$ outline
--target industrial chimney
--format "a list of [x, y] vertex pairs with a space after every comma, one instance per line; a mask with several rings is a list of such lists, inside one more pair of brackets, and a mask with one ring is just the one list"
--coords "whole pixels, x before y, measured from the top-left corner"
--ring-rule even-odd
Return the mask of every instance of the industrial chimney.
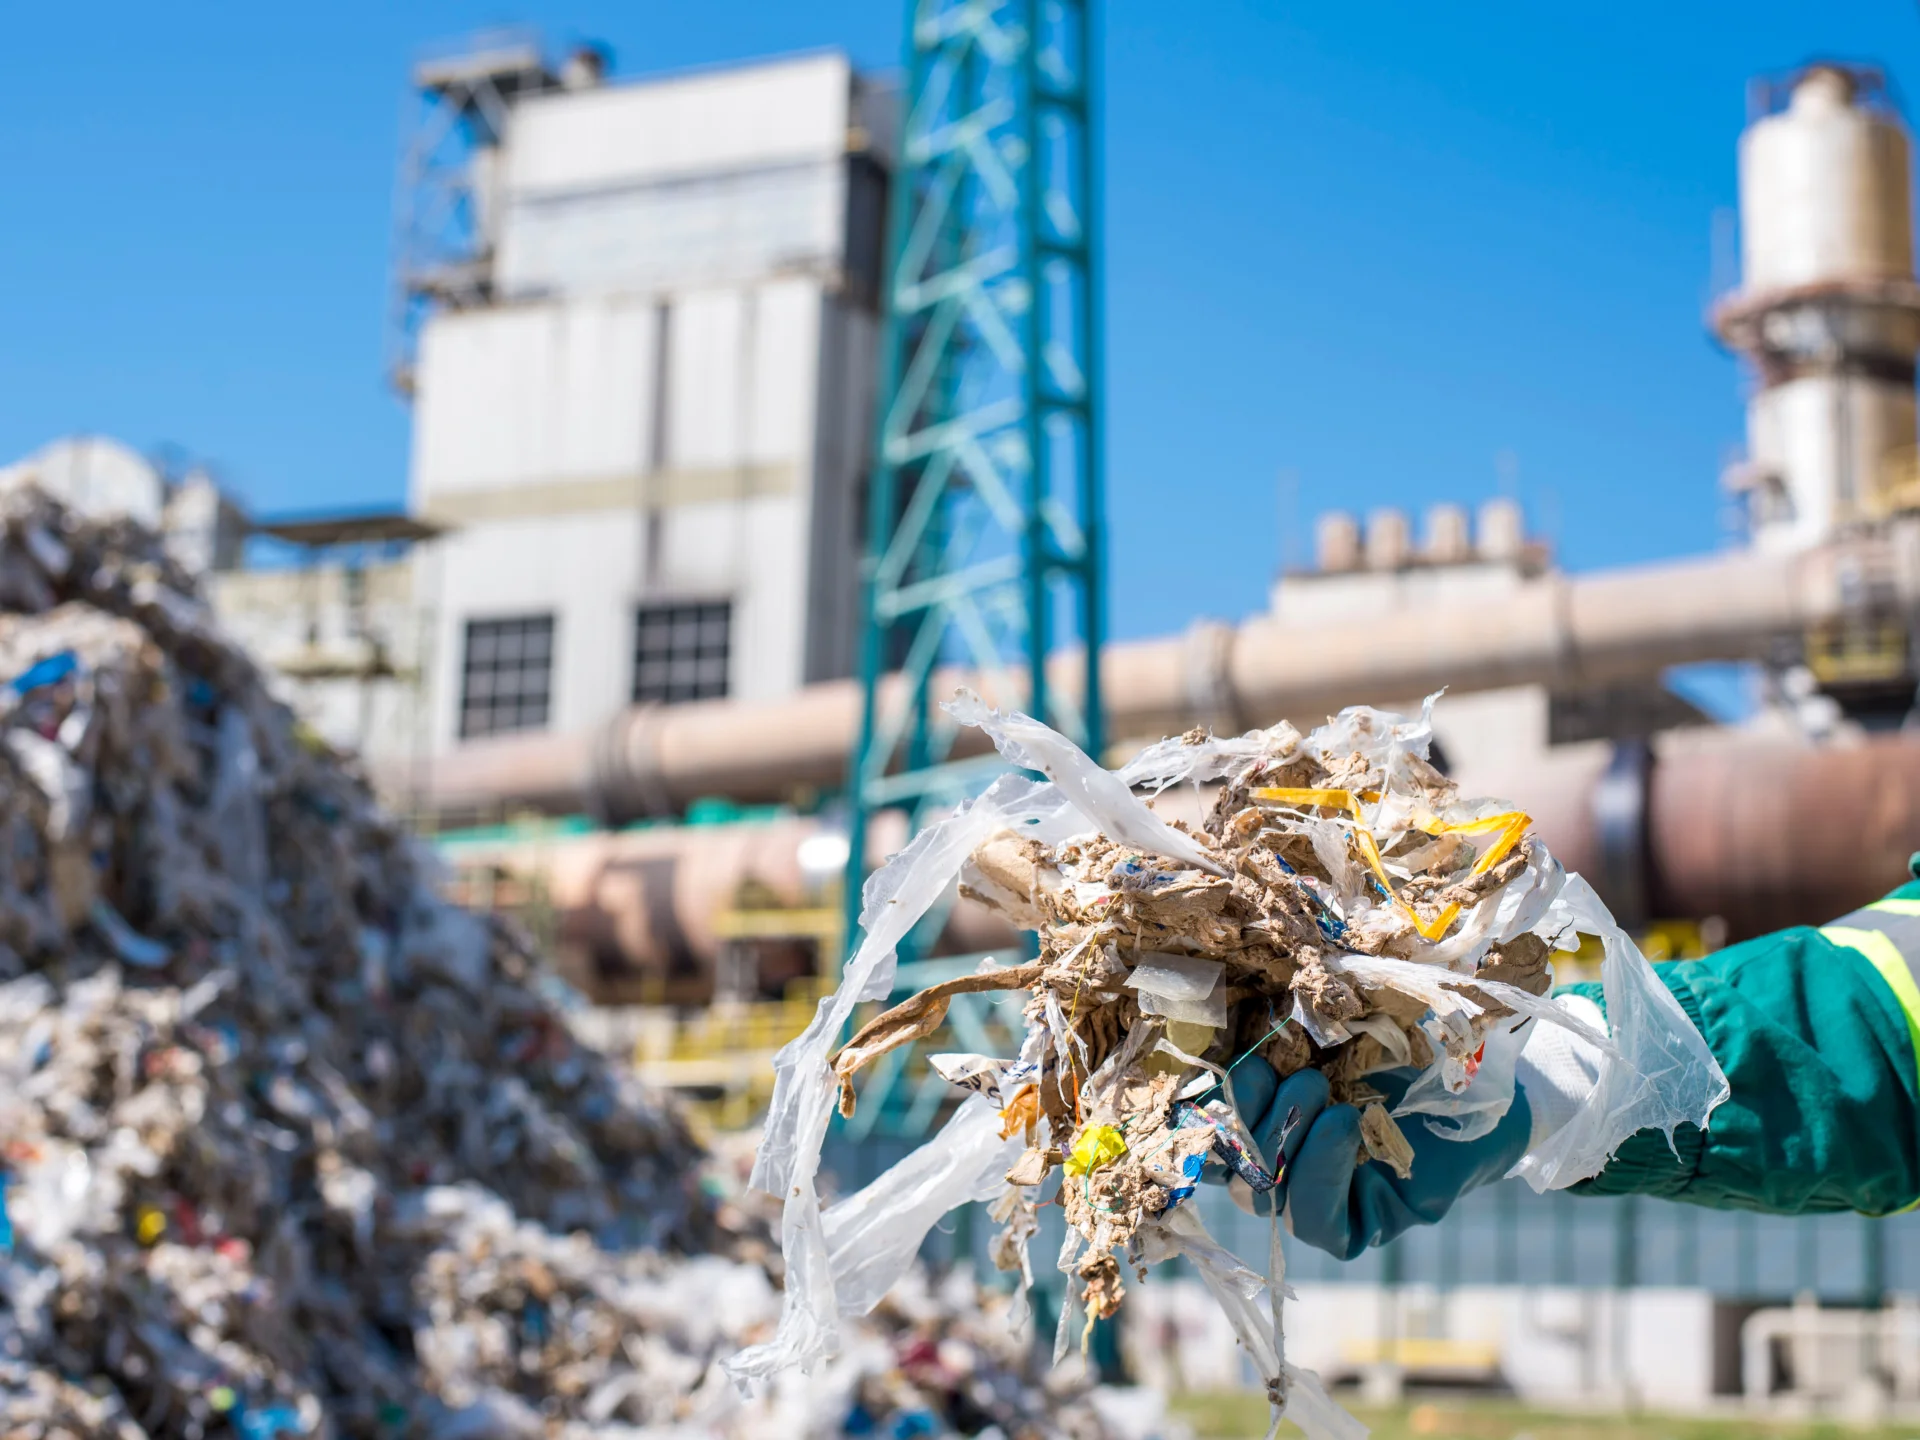
[[1920, 288], [1914, 284], [1908, 136], [1886, 100], [1884, 78], [1875, 70], [1818, 62], [1779, 80], [1756, 82], [1739, 153], [1742, 287], [1716, 305], [1711, 320], [1719, 336], [1753, 363], [1757, 383], [1748, 405], [1748, 456], [1724, 477], [1745, 502], [1754, 545], [1768, 551], [1797, 551], [1899, 508], [1911, 508], [1916, 436], [1915, 355], [1920, 348]]

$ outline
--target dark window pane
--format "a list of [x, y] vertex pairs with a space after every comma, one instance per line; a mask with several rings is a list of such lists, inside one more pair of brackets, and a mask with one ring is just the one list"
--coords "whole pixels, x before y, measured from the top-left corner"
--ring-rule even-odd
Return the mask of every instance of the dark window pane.
[[665, 703], [724, 697], [730, 654], [731, 603], [723, 601], [649, 605], [636, 611], [632, 694], [635, 701]]
[[547, 722], [550, 698], [553, 619], [550, 615], [467, 622], [462, 664], [463, 685], [460, 708], [460, 732], [463, 739], [542, 726]]

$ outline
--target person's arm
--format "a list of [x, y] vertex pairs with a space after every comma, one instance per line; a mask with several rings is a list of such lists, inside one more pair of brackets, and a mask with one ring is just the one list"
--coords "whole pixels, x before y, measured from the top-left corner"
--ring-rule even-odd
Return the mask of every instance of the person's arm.
[[[1670, 1146], [1664, 1133], [1644, 1132], [1631, 1137], [1599, 1175], [1574, 1187], [1579, 1194], [1646, 1194], [1717, 1207], [1795, 1214], [1847, 1210], [1876, 1215], [1902, 1210], [1920, 1199], [1920, 1084], [1916, 1064], [1920, 1001], [1908, 958], [1920, 959], [1920, 900], [1905, 897], [1911, 887], [1827, 927], [1791, 929], [1735, 946], [1705, 959], [1656, 965], [1654, 970], [1703, 1034], [1730, 1083], [1730, 1096], [1713, 1114], [1707, 1132], [1683, 1125]], [[1603, 1005], [1597, 984], [1566, 987]]]

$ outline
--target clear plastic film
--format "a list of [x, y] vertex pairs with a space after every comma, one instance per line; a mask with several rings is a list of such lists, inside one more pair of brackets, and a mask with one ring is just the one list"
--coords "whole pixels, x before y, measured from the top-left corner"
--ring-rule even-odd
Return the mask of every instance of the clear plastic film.
[[1395, 1118], [1421, 1114], [1429, 1131], [1444, 1138], [1462, 1142], [1478, 1139], [1491, 1132], [1510, 1109], [1516, 1085], [1516, 1065], [1528, 1031], [1522, 1028], [1523, 1021], [1495, 1024], [1486, 1034], [1478, 1067], [1466, 1088], [1456, 1093], [1446, 1090], [1441, 1065], [1429, 1066], [1409, 1088], [1393, 1111]]
[[955, 880], [968, 854], [984, 837], [1004, 827], [1023, 828], [1057, 816], [1066, 808], [1056, 789], [1018, 776], [1004, 776], [973, 802], [923, 832], [869, 879], [863, 891], [863, 942], [846, 967], [839, 988], [822, 1001], [809, 1028], [775, 1055], [776, 1086], [749, 1184], [782, 1199], [781, 1244], [786, 1267], [786, 1289], [779, 1327], [772, 1341], [744, 1350], [727, 1363], [728, 1373], [744, 1388], [795, 1365], [810, 1369], [837, 1349], [839, 1308], [831, 1249], [816, 1189], [821, 1153], [834, 1104], [836, 1086], [826, 1060], [860, 1001], [885, 998], [892, 990], [896, 946]]
[[1148, 746], [1114, 774], [1130, 789], [1141, 788], [1157, 794], [1179, 783], [1215, 781], [1263, 757], [1278, 759], [1298, 749], [1302, 738], [1292, 726], [1284, 723], [1270, 730], [1253, 731], [1238, 737], [1208, 736], [1193, 742], [1184, 737], [1170, 737]]
[[935, 1138], [908, 1155], [860, 1191], [826, 1209], [823, 1222], [838, 1308], [843, 1316], [866, 1314], [908, 1270], [933, 1224], [958, 1204], [995, 1199], [1006, 1187], [1004, 1174], [1022, 1150], [1021, 1140], [1002, 1138], [998, 1106], [983, 1096], [973, 1096], [960, 1107]]
[[990, 708], [974, 693], [965, 690], [943, 707], [957, 720], [983, 729], [1009, 763], [1046, 773], [1070, 804], [1111, 838], [1214, 874], [1224, 873], [1217, 859], [1191, 837], [1172, 827], [1146, 806], [1120, 774], [1104, 769], [1066, 738], [1039, 721], [1017, 712], [1003, 713]]
[[1274, 1274], [1264, 1278], [1220, 1245], [1206, 1229], [1194, 1207], [1183, 1205], [1164, 1212], [1142, 1228], [1142, 1237], [1149, 1242], [1148, 1259], [1177, 1254], [1190, 1262], [1226, 1317], [1276, 1405], [1270, 1438], [1283, 1420], [1293, 1421], [1311, 1440], [1365, 1440], [1369, 1429], [1335, 1402], [1316, 1374], [1284, 1360], [1280, 1302], [1285, 1294], [1278, 1242], [1269, 1247]]
[[1137, 991], [1142, 1012], [1215, 1029], [1224, 1028], [1228, 1021], [1224, 964], [1182, 955], [1145, 952], [1139, 955], [1126, 984]]
[[1419, 717], [1411, 719], [1363, 706], [1348, 707], [1306, 739], [1308, 750], [1324, 759], [1335, 760], [1357, 755], [1365, 759], [1371, 769], [1378, 769], [1383, 789], [1407, 788], [1416, 777], [1416, 765], [1427, 762], [1433, 739], [1432, 712], [1443, 691], [1434, 693], [1425, 698]]
[[1630, 1135], [1642, 1130], [1660, 1130], [1670, 1137], [1682, 1122], [1705, 1127], [1711, 1113], [1729, 1094], [1728, 1082], [1704, 1039], [1633, 942], [1615, 922], [1585, 879], [1573, 874], [1561, 888], [1542, 928], [1558, 935], [1581, 933], [1597, 936], [1603, 944], [1602, 983], [1611, 1043], [1603, 1047], [1598, 1084], [1572, 1118], [1522, 1159], [1514, 1169], [1537, 1191], [1564, 1188], [1599, 1173]]
[[1525, 1016], [1574, 1031], [1603, 1051], [1616, 1056], [1620, 1053], [1608, 1038], [1548, 998], [1535, 996], [1512, 985], [1483, 978], [1461, 976], [1439, 967], [1384, 957], [1357, 955], [1330, 955], [1325, 960], [1328, 969], [1363, 986], [1389, 988], [1427, 1002], [1437, 1014], [1463, 1013], [1472, 1016], [1484, 1013], [1486, 1007], [1473, 997], [1478, 991]]

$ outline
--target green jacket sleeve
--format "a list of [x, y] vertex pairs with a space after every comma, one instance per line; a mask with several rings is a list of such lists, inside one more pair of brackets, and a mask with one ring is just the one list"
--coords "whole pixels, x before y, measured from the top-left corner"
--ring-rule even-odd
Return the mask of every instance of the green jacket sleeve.
[[[1704, 959], [1655, 965], [1655, 971], [1702, 1033], [1729, 1080], [1730, 1096], [1710, 1117], [1707, 1131], [1683, 1125], [1671, 1144], [1661, 1131], [1634, 1134], [1599, 1175], [1574, 1187], [1579, 1194], [1645, 1194], [1715, 1207], [1795, 1214], [1849, 1210], [1876, 1215], [1907, 1209], [1920, 1199], [1920, 1078], [1915, 1071], [1919, 1015], [1912, 1015], [1896, 989], [1915, 995], [1905, 967], [1887, 946], [1841, 943], [1860, 931], [1796, 928], [1742, 943]], [[1920, 900], [1920, 883], [1894, 891], [1892, 901]], [[1604, 1005], [1598, 984], [1565, 987]], [[1919, 921], [1905, 930], [1920, 935]]]

